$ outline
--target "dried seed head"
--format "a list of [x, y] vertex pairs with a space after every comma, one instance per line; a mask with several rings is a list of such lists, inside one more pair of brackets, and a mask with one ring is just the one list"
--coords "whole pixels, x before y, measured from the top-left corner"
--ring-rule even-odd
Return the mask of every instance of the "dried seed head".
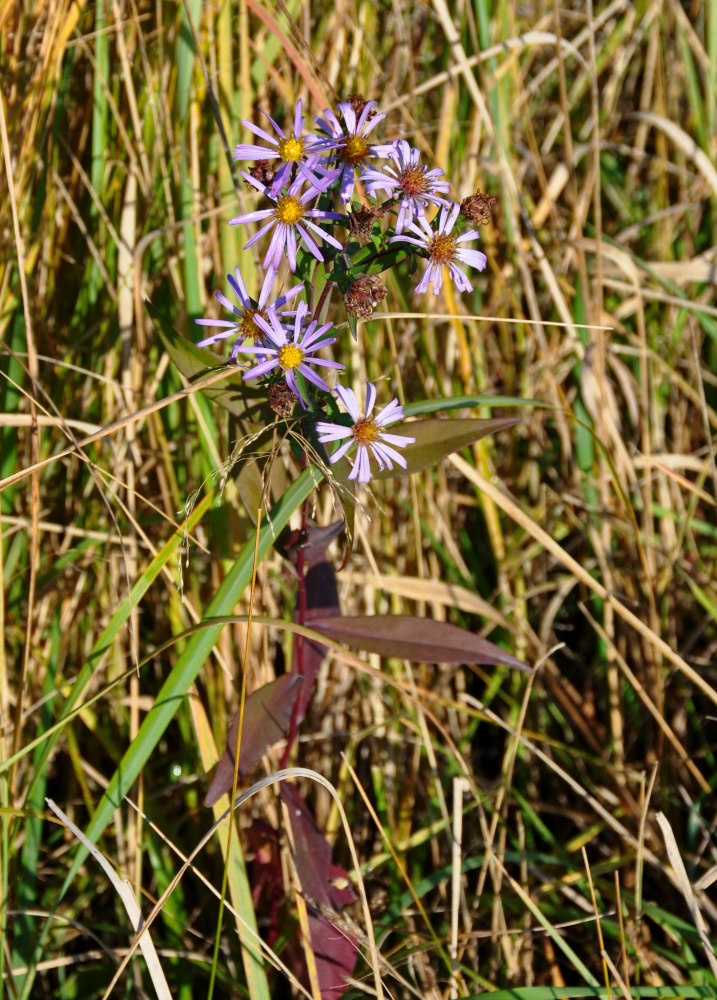
[[351, 283], [344, 297], [346, 309], [350, 316], [363, 319], [369, 317], [379, 302], [386, 298], [388, 292], [386, 287], [379, 275], [361, 275]]
[[[350, 104], [356, 115], [357, 119], [360, 116], [368, 102], [361, 94], [356, 93], [349, 95], [346, 99], [346, 103]], [[373, 107], [369, 113], [368, 118], [369, 122], [377, 113], [376, 107]]]
[[351, 234], [357, 241], [362, 248], [370, 242], [374, 221], [382, 216], [384, 209], [379, 206], [369, 206], [353, 211], [349, 216], [349, 223]]
[[464, 199], [461, 204], [461, 214], [468, 220], [474, 224], [480, 225], [484, 225], [492, 222], [492, 206], [497, 203], [498, 199], [494, 196], [489, 196], [478, 190], [474, 194]]
[[279, 416], [287, 419], [293, 412], [296, 401], [296, 397], [283, 379], [270, 385], [268, 391], [268, 400], [272, 410]]
[[276, 175], [276, 171], [270, 161], [259, 161], [248, 172], [254, 179], [267, 186], [271, 185]]

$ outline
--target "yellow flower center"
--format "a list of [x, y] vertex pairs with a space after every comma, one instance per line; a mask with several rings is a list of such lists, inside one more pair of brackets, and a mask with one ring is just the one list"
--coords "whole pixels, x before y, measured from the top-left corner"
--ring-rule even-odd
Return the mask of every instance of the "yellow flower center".
[[380, 433], [380, 429], [375, 420], [369, 417], [365, 417], [358, 420], [355, 424], [352, 430], [353, 437], [359, 445], [369, 445], [377, 439]]
[[399, 183], [402, 190], [407, 196], [413, 196], [423, 194], [427, 191], [427, 183], [425, 177], [425, 167], [409, 167], [399, 176]]
[[275, 216], [279, 222], [289, 225], [295, 225], [304, 215], [304, 208], [298, 200], [290, 195], [286, 195], [281, 197], [277, 203], [274, 212]]
[[303, 138], [296, 138], [292, 137], [281, 140], [278, 145], [278, 151], [280, 159], [285, 162], [295, 162], [299, 160], [304, 152], [304, 142]]
[[444, 265], [454, 260], [457, 252], [456, 247], [456, 239], [448, 235], [440, 235], [436, 234], [429, 242], [428, 249], [432, 260], [439, 264]]
[[288, 370], [293, 369], [299, 366], [303, 360], [304, 356], [303, 352], [296, 344], [287, 344], [279, 350], [278, 356], [279, 362], [284, 370]]
[[368, 141], [360, 135], [355, 134], [347, 136], [338, 150], [337, 155], [346, 162], [352, 165], [356, 165], [362, 162], [366, 158], [370, 147]]
[[252, 309], [246, 309], [243, 313], [238, 325], [239, 333], [245, 337], [261, 339], [264, 335], [262, 331], [255, 322], [255, 317], [259, 315], [266, 319], [268, 319], [263, 311]]

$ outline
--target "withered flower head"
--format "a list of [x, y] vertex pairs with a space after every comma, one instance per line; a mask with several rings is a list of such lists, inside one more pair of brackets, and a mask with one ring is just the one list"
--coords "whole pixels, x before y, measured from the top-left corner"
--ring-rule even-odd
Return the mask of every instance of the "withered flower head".
[[344, 297], [346, 310], [352, 317], [364, 319], [371, 315], [377, 304], [387, 297], [388, 292], [386, 287], [379, 275], [362, 275], [353, 280]]
[[[361, 94], [356, 93], [349, 95], [346, 99], [346, 103], [350, 104], [354, 111], [358, 120], [358, 118], [368, 102]], [[370, 120], [378, 113], [375, 107], [371, 109], [368, 115], [368, 120]]]
[[492, 222], [492, 206], [497, 203], [498, 199], [494, 196], [489, 196], [478, 189], [474, 194], [464, 199], [461, 203], [461, 214], [470, 222], [477, 225], [484, 225]]
[[276, 175], [276, 171], [271, 161], [258, 161], [248, 172], [254, 179], [267, 186], [271, 186]]
[[349, 223], [351, 234], [357, 241], [362, 248], [370, 242], [374, 221], [383, 215], [384, 208], [380, 206], [370, 206], [361, 208], [352, 212], [349, 216]]
[[283, 418], [288, 418], [293, 412], [297, 397], [293, 393], [284, 380], [272, 383], [268, 390], [268, 401], [274, 413]]

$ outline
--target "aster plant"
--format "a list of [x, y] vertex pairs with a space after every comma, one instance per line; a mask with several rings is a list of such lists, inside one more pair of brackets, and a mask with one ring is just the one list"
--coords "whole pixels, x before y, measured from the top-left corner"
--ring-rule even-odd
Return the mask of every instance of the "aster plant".
[[[313, 118], [318, 130], [307, 133], [301, 99], [296, 102], [286, 129], [263, 110], [272, 132], [250, 122], [243, 123], [262, 143], [237, 144], [233, 157], [256, 165], [242, 172], [250, 193], [262, 196], [261, 206], [229, 219], [229, 225], [260, 226], [244, 243], [245, 252], [262, 243], [264, 274], [257, 279], [258, 295], [249, 290], [239, 266], [226, 277], [237, 304], [219, 290], [215, 297], [232, 318], [202, 317], [195, 322], [214, 331], [199, 342], [200, 349], [233, 339], [228, 364], [237, 370], [229, 408], [243, 414], [241, 396], [247, 392], [253, 407], [270, 416], [265, 426], [254, 424], [252, 443], [264, 434], [290, 442], [302, 471], [260, 528], [266, 552], [272, 541], [292, 564], [298, 581], [297, 622], [307, 625], [307, 607], [322, 609], [329, 618], [311, 617], [313, 631], [372, 651], [389, 639], [392, 655], [413, 658], [418, 644], [421, 661], [500, 663], [521, 668], [525, 665], [489, 642], [446, 623], [402, 616], [347, 619], [341, 613], [325, 546], [343, 529], [348, 540], [344, 563], [350, 553], [357, 489], [365, 492], [375, 480], [418, 472], [484, 435], [512, 426], [514, 419], [409, 419], [437, 410], [436, 400], [405, 403], [390, 392], [378, 407], [380, 391], [372, 381], [356, 389], [346, 384], [347, 365], [333, 356], [347, 350], [346, 327], [358, 339], [357, 350], [366, 347], [359, 327], [389, 294], [381, 275], [392, 269], [411, 274], [426, 261], [414, 292], [440, 295], [446, 281], [463, 293], [473, 288], [464, 268], [483, 271], [487, 255], [470, 246], [480, 235], [471, 225], [488, 222], [493, 199], [476, 192], [460, 204], [450, 197], [450, 183], [439, 166], [428, 166], [405, 138], [376, 141], [386, 119], [373, 102], [355, 95]], [[287, 736], [282, 766], [298, 751], [297, 735], [325, 649], [321, 642], [295, 637], [291, 671], [266, 688], [254, 704], [247, 702], [248, 745], [243, 744], [237, 720], [206, 800], [211, 804], [236, 785], [240, 756], [242, 774], [285, 732]], [[339, 939], [327, 918], [317, 912], [308, 916], [322, 998], [338, 999], [355, 964], [359, 941], [348, 934]], [[312, 844], [310, 857], [295, 857], [300, 880], [308, 867], [326, 877], [326, 890], [314, 882], [311, 892], [318, 902], [336, 910], [354, 898], [350, 891], [334, 894], [327, 886], [342, 871], [330, 863], [330, 848], [317, 829], [306, 826], [309, 809], [297, 793], [283, 789], [296, 844]], [[309, 495], [325, 479], [343, 505], [343, 521], [322, 529], [309, 525]], [[174, 341], [164, 341], [186, 375], [195, 375], [208, 357], [201, 351], [191, 371]], [[300, 526], [288, 534], [288, 517], [299, 510]], [[341, 941], [322, 955], [323, 940]], [[343, 306], [331, 300], [334, 288], [339, 290]], [[321, 563], [322, 575], [306, 572]], [[301, 280], [286, 280], [287, 271]]]

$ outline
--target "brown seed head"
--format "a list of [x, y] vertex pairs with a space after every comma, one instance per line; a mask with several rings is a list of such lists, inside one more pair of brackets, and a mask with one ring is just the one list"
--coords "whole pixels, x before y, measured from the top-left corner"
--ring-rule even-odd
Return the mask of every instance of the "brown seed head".
[[[346, 102], [350, 104], [358, 119], [368, 102], [361, 94], [356, 93], [350, 95], [346, 98]], [[368, 120], [371, 120], [377, 113], [376, 109], [374, 106], [369, 113]]]
[[371, 315], [378, 303], [387, 297], [388, 292], [386, 287], [379, 275], [362, 275], [353, 280], [344, 297], [346, 310], [352, 317], [364, 319]]
[[274, 413], [281, 417], [288, 418], [293, 412], [296, 401], [294, 393], [290, 390], [285, 381], [281, 380], [270, 385], [268, 392], [268, 401]]
[[474, 194], [463, 200], [461, 204], [461, 213], [466, 219], [475, 224], [480, 225], [484, 225], [492, 222], [492, 206], [497, 203], [498, 199], [494, 196], [489, 196], [478, 190]]
[[258, 161], [248, 172], [254, 179], [267, 186], [271, 185], [276, 175], [276, 171], [270, 161]]
[[374, 221], [382, 216], [384, 209], [379, 206], [369, 206], [352, 212], [349, 216], [349, 223], [351, 234], [362, 247], [366, 245], [370, 242]]

